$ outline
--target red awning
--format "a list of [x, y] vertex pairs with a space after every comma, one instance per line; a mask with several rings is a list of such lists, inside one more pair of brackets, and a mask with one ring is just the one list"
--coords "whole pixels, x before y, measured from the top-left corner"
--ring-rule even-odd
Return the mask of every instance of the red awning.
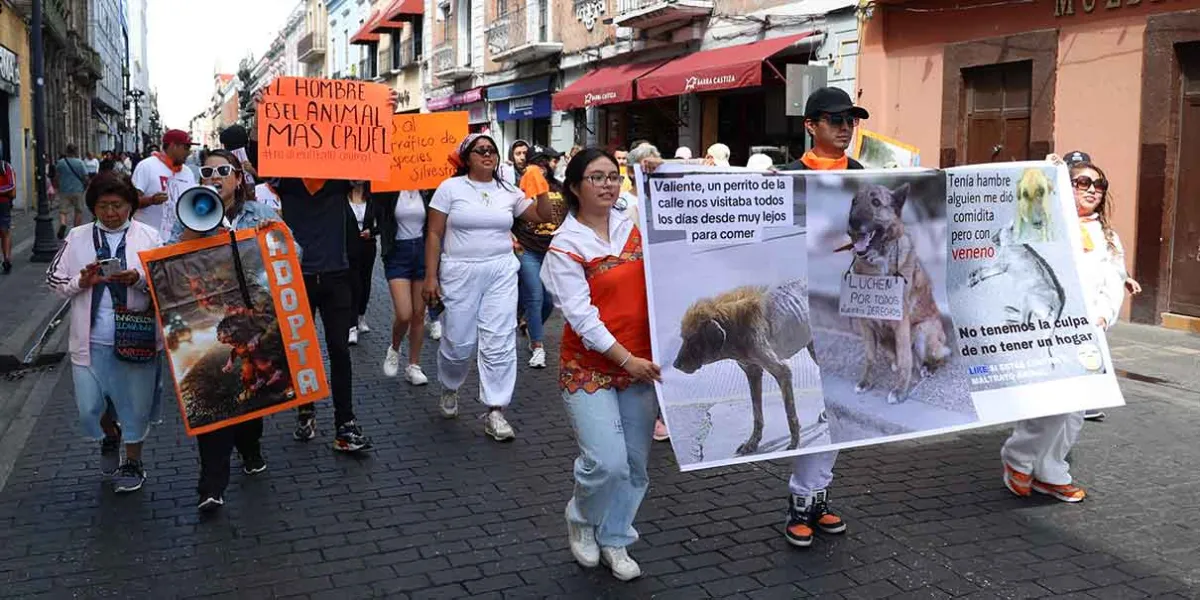
[[372, 32], [376, 24], [380, 21], [381, 15], [380, 11], [372, 11], [369, 17], [361, 28], [350, 38], [349, 43], [365, 45], [370, 44], [375, 44], [380, 41], [381, 36]]
[[420, 0], [395, 0], [382, 12], [384, 21], [403, 21], [410, 20], [414, 17], [423, 17], [424, 3]]
[[673, 96], [689, 93], [741, 88], [762, 85], [762, 62], [816, 32], [808, 32], [741, 45], [698, 52], [678, 58], [637, 81], [637, 94], [639, 98], [652, 98]]
[[551, 107], [555, 110], [566, 110], [633, 101], [634, 97], [634, 81], [666, 64], [666, 60], [653, 61], [602, 67], [590, 73], [553, 95]]

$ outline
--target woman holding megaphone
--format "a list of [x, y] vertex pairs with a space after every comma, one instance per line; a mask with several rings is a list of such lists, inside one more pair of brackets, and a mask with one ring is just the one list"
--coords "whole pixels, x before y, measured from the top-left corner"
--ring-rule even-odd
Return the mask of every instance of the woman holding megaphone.
[[[177, 207], [179, 213], [168, 243], [201, 238], [232, 229], [255, 229], [280, 220], [278, 214], [268, 206], [253, 200], [253, 189], [245, 182], [241, 161], [228, 150], [218, 149], [210, 152], [200, 168], [201, 184], [215, 191], [220, 200], [220, 207], [208, 206], [213, 200], [211, 195], [183, 192]], [[260, 441], [263, 430], [262, 418], [257, 418], [197, 436], [201, 470], [197, 491], [199, 495], [198, 508], [203, 511], [215, 510], [224, 504], [223, 494], [228, 483], [232, 450], [236, 447], [241, 457], [243, 473], [253, 475], [265, 471], [266, 465], [261, 453]], [[212, 210], [220, 210], [222, 220], [214, 228], [215, 216]]]

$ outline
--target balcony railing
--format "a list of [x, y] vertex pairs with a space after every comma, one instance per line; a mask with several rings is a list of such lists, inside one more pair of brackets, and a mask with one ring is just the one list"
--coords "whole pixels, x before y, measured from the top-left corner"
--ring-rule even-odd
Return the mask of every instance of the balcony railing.
[[547, 25], [547, 0], [534, 0], [531, 4], [523, 0], [510, 0], [495, 17], [486, 29], [486, 39], [491, 59], [497, 62], [507, 61], [524, 62], [538, 59], [561, 52], [562, 44], [549, 40], [549, 33]]
[[326, 42], [324, 33], [319, 31], [308, 31], [297, 43], [297, 55], [299, 60], [306, 63], [314, 63], [319, 62], [323, 59], [326, 49]]
[[454, 81], [470, 76], [474, 70], [469, 66], [461, 64], [458, 58], [458, 49], [455, 41], [444, 41], [434, 49], [432, 57], [433, 74], [437, 78], [444, 81]]
[[617, 13], [612, 20], [615, 25], [640, 29], [658, 29], [663, 31], [682, 27], [694, 21], [712, 15], [714, 4], [713, 0], [616, 0]]

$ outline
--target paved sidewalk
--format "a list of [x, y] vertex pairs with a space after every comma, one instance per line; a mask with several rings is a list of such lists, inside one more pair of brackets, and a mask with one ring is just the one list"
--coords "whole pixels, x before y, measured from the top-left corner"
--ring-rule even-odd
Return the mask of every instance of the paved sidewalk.
[[[522, 368], [511, 418], [519, 436], [513, 444], [499, 445], [485, 438], [473, 403], [457, 421], [442, 421], [435, 410], [435, 386], [415, 390], [381, 375], [388, 303], [383, 286], [377, 285], [371, 313], [372, 331], [355, 350], [357, 412], [377, 447], [366, 459], [336, 455], [330, 450], [332, 409], [321, 407], [322, 436], [308, 445], [291, 441], [291, 415], [268, 417], [264, 444], [270, 470], [257, 478], [234, 473], [224, 512], [206, 521], [195, 512], [196, 451], [173, 410], [147, 443], [149, 482], [141, 493], [117, 498], [97, 475], [98, 452], [75, 436], [69, 374], [61, 379], [0, 496], [0, 597], [95, 598], [270, 597], [353, 598], [549, 597], [554, 598], [885, 598], [1071, 598], [1200, 597], [1200, 443], [1200, 387], [1123, 381], [1129, 407], [1111, 411], [1107, 422], [1087, 424], [1073, 455], [1075, 474], [1093, 495], [1081, 506], [1012, 498], [1001, 485], [998, 454], [1005, 432], [998, 429], [847, 451], [838, 465], [832, 500], [851, 523], [848, 536], [821, 539], [808, 551], [791, 550], [780, 536], [789, 464], [767, 463], [680, 474], [666, 445], [654, 447], [650, 491], [637, 523], [643, 539], [630, 548], [647, 576], [624, 585], [602, 571], [578, 568], [567, 551], [562, 511], [570, 492], [574, 443], [554, 386], [554, 371]], [[1196, 354], [1167, 352], [1153, 359], [1165, 371], [1196, 374]], [[1117, 360], [1119, 367], [1185, 384], [1181, 376], [1152, 372], [1130, 353]], [[1141, 343], [1117, 330], [1113, 352]], [[1200, 338], [1180, 336], [1174, 346], [1200, 351]], [[422, 354], [427, 372], [434, 373], [431, 347]]]

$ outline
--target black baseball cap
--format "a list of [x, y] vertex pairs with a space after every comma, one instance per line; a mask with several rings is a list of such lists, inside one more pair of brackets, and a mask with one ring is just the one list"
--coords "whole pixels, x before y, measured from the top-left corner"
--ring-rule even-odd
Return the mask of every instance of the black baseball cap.
[[557, 158], [561, 158], [563, 154], [552, 147], [540, 145], [533, 145], [529, 151], [527, 160], [532, 161], [544, 158], [552, 160]]
[[1091, 163], [1091, 156], [1082, 151], [1076, 150], [1077, 151], [1072, 151], [1063, 156], [1064, 163], [1068, 166], [1072, 166], [1083, 163]]
[[228, 150], [234, 150], [246, 147], [249, 141], [248, 132], [243, 126], [235, 124], [228, 127], [221, 131], [219, 138], [223, 147]]
[[806, 119], [815, 119], [824, 114], [837, 114], [849, 112], [852, 116], [862, 119], [869, 119], [869, 111], [854, 105], [849, 95], [844, 90], [834, 87], [824, 87], [816, 90], [809, 96], [806, 102], [804, 115]]

